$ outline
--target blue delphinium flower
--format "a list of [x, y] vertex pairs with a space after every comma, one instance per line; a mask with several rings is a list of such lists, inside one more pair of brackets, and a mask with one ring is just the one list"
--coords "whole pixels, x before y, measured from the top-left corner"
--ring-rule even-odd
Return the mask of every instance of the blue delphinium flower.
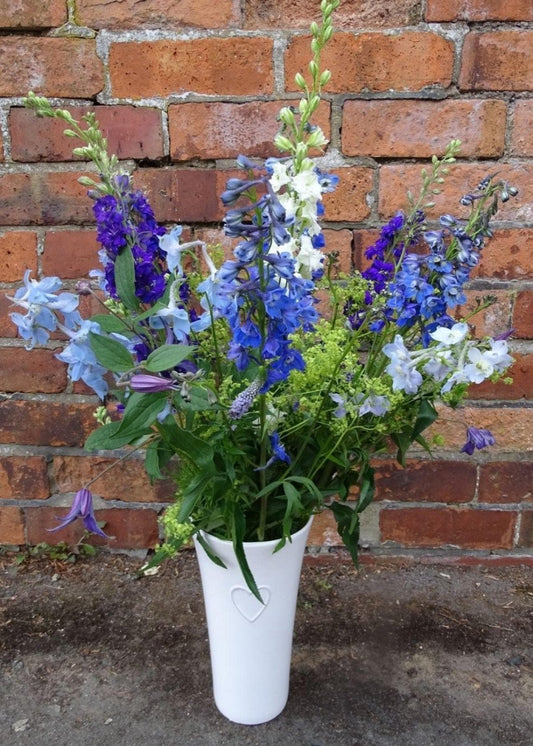
[[108, 384], [104, 377], [107, 371], [97, 360], [89, 341], [89, 332], [100, 334], [101, 330], [98, 323], [84, 320], [77, 331], [69, 333], [70, 341], [63, 351], [55, 356], [60, 360], [68, 364], [68, 375], [72, 381], [81, 380], [94, 390], [102, 400], [108, 391]]
[[82, 488], [76, 494], [71, 509], [64, 517], [60, 519], [60, 524], [56, 527], [46, 530], [53, 532], [62, 529], [79, 518], [82, 518], [84, 527], [89, 531], [105, 538], [110, 538], [98, 525], [94, 516], [93, 499], [91, 492], [87, 488]]

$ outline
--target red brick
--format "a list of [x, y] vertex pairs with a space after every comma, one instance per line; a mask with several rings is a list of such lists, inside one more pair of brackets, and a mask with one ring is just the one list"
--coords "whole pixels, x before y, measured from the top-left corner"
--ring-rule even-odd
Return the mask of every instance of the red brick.
[[[108, 151], [121, 159], [129, 158], [154, 160], [164, 155], [163, 135], [160, 111], [152, 108], [121, 105], [122, 106], [74, 107], [65, 107], [80, 123], [82, 116], [88, 113], [95, 113], [101, 130], [108, 143]], [[63, 120], [36, 117], [33, 111], [20, 108], [12, 108], [9, 117], [13, 160], [23, 162], [80, 160], [72, 155], [72, 149], [81, 145], [80, 141], [63, 135], [67, 125]]]
[[475, 510], [467, 508], [407, 508], [403, 509], [382, 509], [380, 516], [381, 538], [383, 542], [392, 541], [397, 542], [405, 546], [418, 547], [439, 547], [446, 545], [469, 549], [511, 549], [513, 544], [513, 533], [517, 514], [512, 511], [488, 510]]
[[533, 20], [533, 7], [530, 0], [490, 0], [427, 0], [426, 13], [426, 20], [430, 22], [463, 21], [475, 22], [484, 21], [528, 21]]
[[90, 433], [95, 429], [94, 413], [95, 405], [74, 403], [67, 403], [55, 401], [19, 400], [8, 399], [0, 402], [0, 443], [81, 447]]
[[505, 132], [506, 106], [502, 100], [454, 100], [444, 101], [396, 100], [354, 101], [348, 100], [343, 104], [342, 149], [344, 154], [350, 156], [397, 157], [430, 157], [434, 154], [442, 155], [448, 143], [457, 136], [459, 122], [462, 145], [461, 156], [496, 157], [503, 153]]
[[223, 213], [220, 196], [230, 172], [219, 172], [212, 169], [147, 169], [138, 169], [134, 174], [136, 186], [145, 191], [157, 218], [161, 222], [183, 223], [206, 222], [217, 222], [221, 220]]
[[[352, 0], [348, 2], [342, 2], [334, 14], [333, 19], [335, 29], [348, 28], [396, 28], [400, 26], [413, 25], [419, 21], [418, 3], [409, 0]], [[289, 3], [285, 0], [247, 0], [245, 7], [245, 27], [250, 29], [269, 28], [275, 29], [300, 28], [308, 29], [312, 20], [320, 21], [319, 3], [315, 0], [293, 0]]]
[[[234, 158], [240, 154], [258, 157], [266, 157], [280, 154], [273, 144], [273, 139], [280, 129], [280, 125], [276, 118], [281, 107], [295, 102], [274, 101], [270, 102], [254, 101], [245, 103], [206, 102], [177, 104], [169, 107], [169, 123], [171, 156], [174, 160], [183, 161], [199, 158], [204, 160], [211, 159]], [[330, 104], [323, 101], [317, 113], [315, 122], [321, 126], [328, 141], [330, 137], [329, 117], [330, 113]]]
[[98, 256], [99, 245], [96, 240], [96, 230], [68, 230], [48, 230], [45, 236], [44, 251], [42, 257], [42, 270], [45, 275], [57, 275], [64, 279], [74, 279], [87, 276], [91, 269], [100, 268]]
[[347, 273], [351, 272], [352, 266], [351, 231], [344, 229], [336, 230], [326, 229], [323, 231], [326, 244], [324, 251], [326, 255], [336, 252], [338, 256], [338, 271]]
[[324, 195], [325, 221], [346, 221], [359, 222], [370, 216], [370, 209], [367, 198], [373, 189], [374, 170], [366, 167], [348, 167], [346, 168], [332, 169], [332, 173], [336, 174], [339, 178], [339, 182], [335, 191]]
[[[365, 33], [358, 35], [339, 33], [333, 36], [323, 55], [323, 66], [331, 70], [332, 78], [326, 89], [329, 93], [358, 92], [367, 89], [373, 91], [385, 91], [392, 90], [415, 91], [430, 86], [448, 87], [451, 83], [454, 51], [452, 43], [439, 35], [428, 32], [406, 31], [395, 34]], [[285, 61], [287, 90], [295, 90], [294, 77], [296, 73], [306, 71], [309, 58], [309, 37], [297, 37], [289, 44]]]
[[[471, 329], [477, 338], [488, 336], [494, 337], [507, 333], [511, 327], [511, 311], [513, 296], [513, 290], [491, 290], [466, 290], [467, 303], [456, 308], [455, 317], [459, 319], [467, 318]], [[486, 295], [496, 298], [496, 303], [470, 317], [479, 301]]]
[[522, 515], [518, 542], [517, 546], [520, 548], [533, 548], [533, 511], [525, 511]]
[[8, 36], [0, 38], [0, 55], [2, 59], [3, 74], [0, 79], [0, 96], [22, 96], [33, 90], [41, 95], [80, 98], [89, 98], [94, 96], [103, 88], [103, 65], [96, 53], [96, 41], [76, 38], [25, 37]]
[[475, 464], [457, 461], [426, 461], [411, 459], [406, 462], [406, 468], [402, 468], [395, 460], [379, 465], [376, 471], [376, 499], [410, 502], [421, 501], [450, 503], [469, 502], [474, 498], [476, 483], [476, 468]]
[[235, 24], [239, 19], [239, 5], [238, 0], [171, 0], [145, 0], [141, 3], [135, 0], [84, 0], [78, 10], [78, 17], [81, 24], [94, 28], [131, 28], [144, 27], [160, 29], [170, 27], [192, 26], [203, 28], [225, 28]]
[[[87, 189], [76, 181], [83, 174], [69, 171], [58, 172], [8, 173], [0, 177], [0, 223], [8, 225], [62, 225], [70, 223], [93, 223], [92, 202], [87, 196]], [[96, 177], [92, 172], [91, 177]]]
[[[531, 181], [531, 170], [528, 163], [503, 163], [487, 161], [480, 163], [454, 163], [442, 187], [442, 194], [431, 196], [436, 206], [427, 210], [428, 216], [436, 218], [445, 213], [452, 213], [458, 217], [465, 217], [469, 214], [468, 209], [459, 204], [460, 197], [475, 189], [480, 180], [489, 174], [497, 172], [499, 177], [519, 189], [519, 195], [500, 206], [497, 216], [497, 220], [514, 221], [521, 223], [530, 223], [533, 219], [533, 197]], [[409, 188], [416, 197], [420, 188], [422, 166], [418, 164], [393, 164], [381, 166], [379, 183], [379, 213], [386, 221], [399, 209], [406, 209], [407, 205], [406, 193]]]
[[[96, 521], [105, 523], [104, 530], [112, 538], [106, 539], [94, 535], [90, 536], [88, 543], [113, 549], [141, 549], [153, 547], [158, 539], [158, 524], [156, 511], [151, 509], [110, 508], [95, 510]], [[50, 544], [65, 542], [70, 545], [76, 544], [84, 534], [84, 528], [81, 521], [77, 521], [56, 533], [50, 533], [47, 529], [57, 526], [58, 518], [66, 514], [67, 508], [42, 506], [38, 508], [28, 508], [24, 510], [26, 520], [27, 540], [31, 546], [42, 542]]]
[[191, 92], [219, 95], [255, 95], [272, 93], [273, 87], [272, 56], [272, 40], [255, 36], [254, 38], [213, 38], [176, 41], [164, 40], [145, 42], [131, 42], [115, 43], [111, 45], [109, 62], [112, 93], [114, 97], [141, 98]]
[[533, 108], [531, 104], [531, 100], [519, 100], [515, 102], [511, 137], [510, 150], [511, 154], [517, 156], [533, 156]]
[[15, 307], [11, 300], [7, 297], [13, 295], [14, 289], [6, 291], [0, 292], [0, 337], [13, 338], [17, 336], [17, 329], [9, 317], [9, 313], [16, 311]]
[[[481, 253], [481, 259], [478, 267], [473, 270], [471, 278], [495, 278], [503, 280], [525, 280], [533, 278], [533, 229], [521, 228], [523, 229], [498, 230], [494, 232], [494, 237], [488, 240]], [[516, 199], [520, 200], [520, 196]]]
[[455, 453], [462, 447], [466, 439], [466, 427], [471, 426], [490, 430], [495, 437], [496, 443], [484, 452], [488, 456], [502, 452], [509, 452], [526, 453], [533, 450], [533, 432], [531, 426], [531, 416], [529, 410], [515, 406], [498, 406], [489, 404], [488, 406], [464, 406], [455, 410], [442, 407], [440, 419], [426, 431], [427, 440], [431, 443], [433, 436], [438, 433], [444, 440], [442, 448]]
[[515, 462], [494, 462], [481, 465], [478, 498], [480, 503], [510, 503], [529, 502], [533, 501], [533, 462], [517, 461]]
[[39, 456], [7, 456], [0, 458], [0, 498], [9, 499], [45, 499], [50, 496], [50, 492], [48, 480], [46, 459]]
[[35, 349], [29, 352], [19, 347], [3, 347], [2, 352], [2, 364], [0, 368], [0, 390], [7, 392], [58, 393], [65, 389], [67, 382], [66, 365], [55, 358], [54, 351], [46, 349]]
[[325, 510], [314, 517], [307, 544], [309, 546], [342, 546], [343, 542], [337, 531], [336, 523], [332, 511]]
[[518, 292], [513, 311], [513, 319], [514, 337], [524, 339], [533, 339], [533, 293], [528, 291]]
[[459, 79], [460, 90], [507, 90], [516, 91], [533, 89], [533, 31], [525, 30], [505, 29], [491, 32], [471, 32], [465, 37], [462, 54], [462, 64]]
[[67, 21], [67, 5], [65, 0], [47, 0], [44, 4], [42, 0], [11, 0], [0, 5], [0, 28], [28, 29], [45, 28], [51, 28], [59, 26]]
[[0, 545], [19, 545], [24, 544], [25, 540], [24, 533], [24, 521], [22, 511], [20, 508], [13, 506], [0, 506]]
[[512, 378], [512, 384], [506, 384], [503, 379], [495, 383], [490, 381], [486, 381], [478, 385], [472, 384], [468, 391], [468, 398], [473, 399], [502, 400], [513, 400], [524, 399], [528, 400], [533, 398], [533, 354], [520, 354], [512, 351], [512, 357], [516, 360], [504, 376]]
[[28, 231], [5, 231], [0, 234], [0, 277], [2, 282], [17, 282], [21, 281], [26, 269], [30, 269], [35, 273], [37, 269], [37, 238], [35, 233]]
[[[170, 480], [156, 480], [152, 486], [145, 471], [143, 462], [132, 458], [119, 462], [115, 459], [88, 456], [78, 457], [60, 456], [53, 459], [53, 474], [58, 492], [75, 492], [82, 486], [102, 474], [90, 487], [91, 492], [105, 499], [129, 502], [146, 502], [173, 501], [175, 494], [175, 484]], [[117, 464], [104, 474], [102, 472], [113, 464]]]

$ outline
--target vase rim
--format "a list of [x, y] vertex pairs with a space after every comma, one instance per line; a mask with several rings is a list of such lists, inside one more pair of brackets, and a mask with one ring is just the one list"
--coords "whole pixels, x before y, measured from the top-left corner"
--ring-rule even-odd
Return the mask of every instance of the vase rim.
[[[243, 542], [243, 548], [260, 546], [267, 547], [271, 546], [273, 548], [278, 544], [281, 538], [263, 541], [247, 541]], [[232, 546], [232, 541], [227, 539], [222, 539], [206, 531], [200, 530], [201, 535], [209, 537], [209, 541], [218, 542], [222, 545]], [[296, 532], [290, 535], [291, 540], [297, 539], [300, 536], [309, 530], [311, 524], [314, 518], [314, 514], [311, 515], [303, 527]]]

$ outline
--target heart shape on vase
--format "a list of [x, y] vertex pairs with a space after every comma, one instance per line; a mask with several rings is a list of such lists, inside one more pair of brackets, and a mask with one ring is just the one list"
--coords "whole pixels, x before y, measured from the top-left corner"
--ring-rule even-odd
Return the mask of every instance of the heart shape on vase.
[[242, 617], [249, 622], [253, 622], [258, 619], [268, 605], [271, 596], [270, 589], [266, 586], [259, 586], [258, 589], [264, 602], [262, 605], [249, 589], [241, 586], [234, 586], [231, 590], [231, 599], [233, 604]]

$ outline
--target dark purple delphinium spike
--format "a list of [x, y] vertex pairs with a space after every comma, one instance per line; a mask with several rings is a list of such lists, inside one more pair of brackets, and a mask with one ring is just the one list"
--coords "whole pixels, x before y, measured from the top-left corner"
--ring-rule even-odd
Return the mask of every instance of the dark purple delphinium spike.
[[110, 538], [97, 524], [94, 514], [92, 493], [87, 488], [82, 488], [76, 494], [71, 508], [67, 515], [62, 518], [58, 518], [61, 522], [57, 527], [47, 530], [53, 532], [62, 529], [79, 518], [82, 518], [84, 527], [89, 531], [105, 538]]
[[114, 264], [118, 255], [128, 246], [132, 249], [135, 271], [135, 293], [142, 302], [149, 303], [155, 302], [163, 295], [165, 287], [162, 265], [164, 257], [159, 245], [159, 237], [165, 234], [165, 228], [159, 225], [155, 219], [153, 211], [144, 194], [138, 191], [131, 191], [129, 178], [126, 174], [115, 178], [116, 195], [106, 195], [97, 197], [93, 209], [97, 224], [97, 240], [102, 244], [104, 251], [102, 252], [105, 275], [105, 289], [111, 297], [118, 299], [115, 283]]

